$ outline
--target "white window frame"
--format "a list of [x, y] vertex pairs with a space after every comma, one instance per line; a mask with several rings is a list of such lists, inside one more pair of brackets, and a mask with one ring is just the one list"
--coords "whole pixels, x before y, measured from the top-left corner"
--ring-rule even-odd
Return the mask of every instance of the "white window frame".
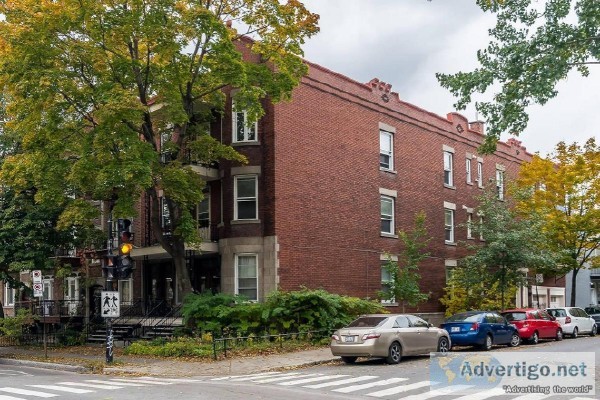
[[[385, 292], [384, 288], [386, 288], [392, 281], [390, 275], [389, 277], [389, 272], [385, 267], [386, 263], [382, 262], [381, 265], [381, 290]], [[383, 304], [390, 305], [395, 305], [396, 303], [395, 297], [391, 299], [387, 300], [385, 299], [381, 299], [381, 303]], [[384, 279], [384, 274], [386, 274], [388, 279]]]
[[[380, 169], [389, 171], [393, 171], [394, 167], [394, 140], [393, 133], [382, 129], [380, 129]], [[388, 157], [388, 166], [382, 165], [381, 157]], [[384, 148], [384, 144], [389, 144], [390, 149], [388, 150]]]
[[472, 227], [473, 221], [473, 214], [474, 213], [471, 212], [467, 213], [467, 239], [473, 239], [472, 233], [473, 233]]
[[[120, 294], [120, 299], [121, 305], [131, 305], [133, 300], [133, 278], [123, 279], [118, 280], [118, 290]], [[124, 290], [124, 286], [128, 286], [128, 293]]]
[[170, 211], [168, 207], [168, 204], [164, 196], [161, 196], [159, 201], [160, 211], [160, 215], [161, 227], [164, 229], [171, 228], [172, 223], [170, 215]]
[[479, 188], [483, 188], [483, 162], [482, 160], [478, 160], [477, 163], [477, 178], [478, 186]]
[[472, 184], [472, 161], [470, 156], [466, 158], [466, 180], [467, 184]]
[[47, 278], [42, 280], [42, 300], [54, 300], [54, 289], [53, 291], [54, 280], [51, 278]]
[[[444, 217], [445, 235], [445, 243], [455, 243], [455, 228], [454, 224], [455, 214], [455, 210], [449, 208], [445, 208], [444, 211]], [[448, 225], [448, 221], [447, 219], [449, 215], [450, 217], [450, 222]], [[448, 236], [447, 233], [449, 233], [449, 237], [450, 238], [446, 238]]]
[[[384, 195], [380, 195], [380, 233], [386, 235], [395, 235], [395, 198], [391, 196]], [[391, 203], [392, 211], [391, 215], [383, 214], [382, 206], [385, 201]], [[382, 224], [383, 220], [390, 221], [390, 232], [382, 230]]]
[[454, 185], [453, 178], [453, 152], [444, 149], [443, 155], [444, 167], [444, 185], [451, 187]]
[[497, 198], [500, 200], [504, 200], [504, 171], [500, 169], [496, 169], [496, 186]]
[[[259, 275], [258, 254], [254, 253], [240, 253], [235, 255], [235, 294], [240, 295], [240, 290], [247, 289], [256, 289], [256, 298], [253, 299], [244, 294], [248, 299], [248, 301], [254, 302], [258, 301], [259, 297]], [[240, 282], [239, 263], [240, 257], [253, 257], [255, 261], [255, 277], [243, 278], [246, 279], [255, 279], [255, 287], [240, 287]]]
[[15, 307], [15, 301], [16, 289], [13, 288], [9, 286], [9, 283], [5, 281], [4, 284], [4, 307], [11, 308]]
[[479, 215], [479, 240], [484, 241], [483, 232], [482, 233], [483, 222], [483, 218], [485, 218], [481, 215]]
[[[257, 137], [258, 127], [258, 120], [249, 125], [245, 124], [248, 119], [247, 110], [236, 111], [235, 106], [235, 102], [232, 101], [232, 143], [254, 143], [258, 141]], [[239, 140], [237, 134], [238, 123], [238, 119], [240, 115], [242, 116], [244, 125], [244, 129], [243, 136], [242, 140]], [[253, 138], [250, 137], [253, 135]]]
[[[258, 175], [235, 175], [234, 178], [234, 220], [239, 221], [254, 221], [258, 220]], [[238, 197], [238, 181], [244, 179], [250, 179], [251, 177], [254, 181], [255, 193], [253, 197]], [[238, 202], [249, 202], [254, 200], [255, 206], [254, 218], [239, 218], [239, 209]]]

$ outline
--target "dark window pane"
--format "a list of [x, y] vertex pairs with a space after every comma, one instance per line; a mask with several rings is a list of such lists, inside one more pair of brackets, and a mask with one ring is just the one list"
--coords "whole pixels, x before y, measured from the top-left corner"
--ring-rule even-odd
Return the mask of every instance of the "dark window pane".
[[257, 219], [256, 210], [256, 201], [252, 200], [247, 201], [241, 200], [238, 203], [238, 219]]

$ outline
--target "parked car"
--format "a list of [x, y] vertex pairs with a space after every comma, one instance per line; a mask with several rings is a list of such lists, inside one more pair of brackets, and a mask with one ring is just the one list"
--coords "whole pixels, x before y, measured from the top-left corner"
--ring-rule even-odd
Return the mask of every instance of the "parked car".
[[362, 316], [352, 322], [347, 326], [336, 331], [331, 337], [331, 343], [330, 347], [333, 355], [340, 356], [345, 363], [354, 363], [358, 357], [378, 357], [385, 358], [388, 364], [398, 364], [402, 357], [408, 355], [417, 355], [432, 352], [448, 352], [451, 345], [448, 333], [442, 329], [434, 327], [421, 318], [413, 315], [405, 314], [371, 314]]
[[577, 338], [580, 333], [588, 334], [591, 336], [595, 336], [597, 332], [597, 328], [596, 321], [591, 317], [582, 309], [578, 307], [555, 307], [546, 309], [546, 310], [551, 316], [555, 317], [562, 327], [563, 333], [569, 335], [573, 338]]
[[518, 330], [519, 335], [522, 340], [527, 340], [536, 345], [540, 339], [554, 339], [558, 341], [563, 340], [563, 332], [560, 323], [553, 317], [543, 310], [529, 308], [527, 309], [518, 309], [506, 310], [500, 314], [505, 317], [509, 323], [513, 324]]
[[595, 320], [597, 327], [599, 323], [600, 325], [600, 306], [589, 306], [584, 309], [585, 312]]
[[452, 345], [479, 346], [485, 350], [490, 350], [494, 344], [506, 344], [512, 347], [518, 346], [521, 340], [517, 328], [509, 323], [503, 316], [495, 312], [489, 311], [471, 311], [452, 315], [440, 326], [449, 332]]

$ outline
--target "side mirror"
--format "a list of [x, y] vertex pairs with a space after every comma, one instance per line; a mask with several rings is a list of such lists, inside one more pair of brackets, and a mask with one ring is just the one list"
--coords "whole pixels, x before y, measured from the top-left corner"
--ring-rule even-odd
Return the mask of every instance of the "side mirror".
[[429, 322], [428, 327], [434, 327], [434, 326], [431, 322], [430, 324]]
[[550, 316], [550, 318], [552, 321], [556, 321], [556, 317], [552, 316]]

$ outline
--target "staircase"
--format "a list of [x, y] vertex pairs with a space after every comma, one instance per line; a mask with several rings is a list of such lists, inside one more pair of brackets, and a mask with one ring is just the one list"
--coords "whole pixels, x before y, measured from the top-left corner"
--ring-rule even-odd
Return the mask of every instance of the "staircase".
[[182, 306], [178, 305], [173, 307], [163, 318], [155, 318], [151, 321], [149, 321], [143, 325], [141, 339], [152, 340], [158, 338], [172, 337], [176, 329], [183, 327], [183, 319], [181, 313]]

